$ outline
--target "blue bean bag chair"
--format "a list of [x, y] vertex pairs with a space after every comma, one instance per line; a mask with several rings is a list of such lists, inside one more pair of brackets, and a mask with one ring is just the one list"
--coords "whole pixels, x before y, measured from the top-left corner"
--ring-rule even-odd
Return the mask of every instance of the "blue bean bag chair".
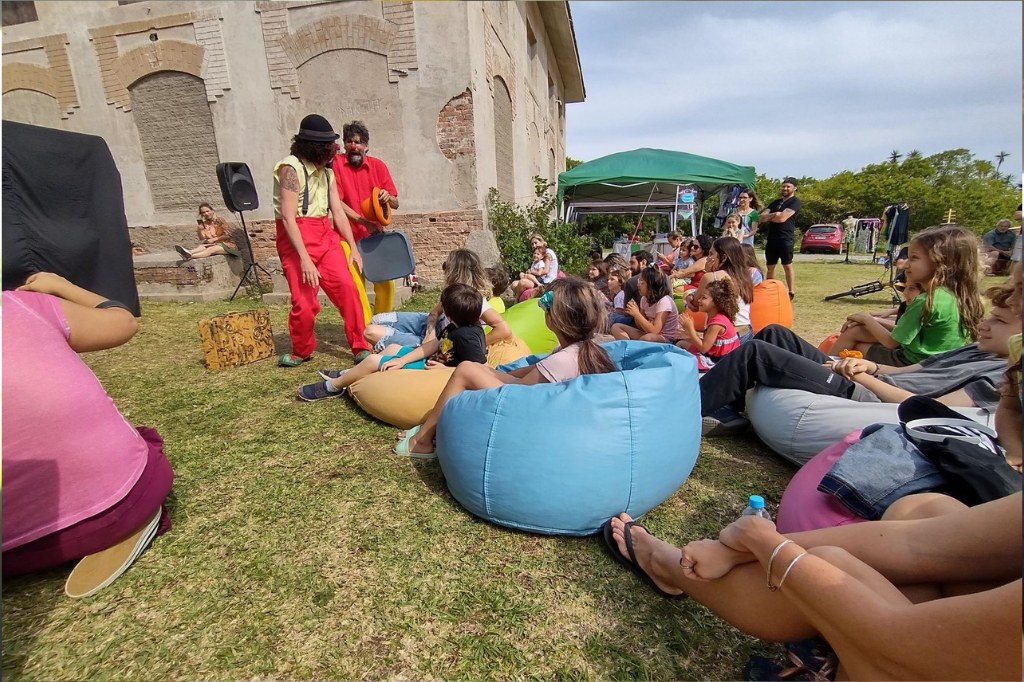
[[[515, 385], [458, 394], [447, 403], [440, 417], [436, 439], [437, 456], [451, 493], [469, 512], [497, 524], [542, 534], [584, 536], [596, 533], [607, 518], [624, 511], [637, 518], [670, 497], [688, 477], [698, 456], [701, 428], [698, 374], [693, 356], [673, 346], [636, 341], [616, 341], [602, 344], [620, 371], [606, 374], [588, 375], [561, 384]], [[539, 361], [545, 355], [534, 355], [497, 368], [506, 371]]]

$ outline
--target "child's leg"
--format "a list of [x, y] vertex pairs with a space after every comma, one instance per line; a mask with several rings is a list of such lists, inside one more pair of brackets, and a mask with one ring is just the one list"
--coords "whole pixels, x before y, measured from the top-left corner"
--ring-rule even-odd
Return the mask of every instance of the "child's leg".
[[496, 388], [516, 380], [512, 377], [482, 364], [473, 362], [461, 362], [446, 385], [440, 396], [417, 433], [409, 442], [409, 451], [414, 452], [428, 453], [434, 450], [433, 442], [439, 417], [448, 400], [463, 391]]
[[837, 355], [844, 350], [851, 350], [856, 349], [857, 344], [870, 344], [877, 341], [870, 333], [864, 325], [855, 325], [848, 328], [840, 334], [834, 343], [828, 354], [831, 355]]
[[652, 342], [659, 343], [671, 343], [667, 338], [660, 334], [654, 333], [650, 333], [648, 334], [644, 334], [640, 336], [639, 340]]
[[387, 345], [382, 351], [381, 355], [396, 355], [400, 352], [403, 347], [401, 344], [392, 343]]
[[215, 244], [211, 245], [202, 245], [191, 250], [190, 252], [193, 258], [205, 258], [217, 255], [222, 255], [225, 253], [219, 244]]
[[377, 371], [381, 362], [382, 354], [371, 354], [353, 368], [342, 375], [330, 381], [334, 388], [339, 390], [348, 387], [356, 381]]
[[616, 323], [612, 325], [611, 334], [615, 339], [624, 340], [639, 340], [643, 334], [640, 330], [621, 323]]

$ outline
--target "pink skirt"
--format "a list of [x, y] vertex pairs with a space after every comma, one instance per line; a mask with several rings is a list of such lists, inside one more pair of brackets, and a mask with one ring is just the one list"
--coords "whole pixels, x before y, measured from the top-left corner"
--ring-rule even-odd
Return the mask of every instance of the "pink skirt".
[[171, 521], [163, 504], [172, 486], [173, 470], [163, 451], [163, 441], [155, 429], [147, 427], [137, 427], [138, 432], [148, 444], [149, 450], [146, 466], [141, 476], [126, 496], [105, 511], [70, 526], [2, 553], [2, 576], [11, 576], [45, 570], [107, 549], [134, 532], [158, 509], [162, 509], [158, 536], [170, 529]]

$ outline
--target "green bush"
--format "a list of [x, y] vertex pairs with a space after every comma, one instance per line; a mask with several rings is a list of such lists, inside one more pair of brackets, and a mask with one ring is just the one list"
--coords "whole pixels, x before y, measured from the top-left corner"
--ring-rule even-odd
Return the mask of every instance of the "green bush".
[[539, 233], [558, 257], [559, 269], [568, 274], [585, 274], [589, 261], [590, 240], [578, 234], [575, 224], [554, 221], [556, 199], [543, 179], [535, 177], [537, 200], [525, 206], [501, 200], [495, 188], [490, 188], [488, 195], [488, 220], [502, 256], [502, 264], [513, 278], [520, 272], [527, 270], [532, 263], [529, 242], [530, 234]]

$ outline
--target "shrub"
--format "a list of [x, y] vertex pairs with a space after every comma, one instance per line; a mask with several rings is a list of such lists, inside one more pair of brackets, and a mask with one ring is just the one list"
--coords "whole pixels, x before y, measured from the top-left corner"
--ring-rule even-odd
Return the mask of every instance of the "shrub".
[[560, 270], [568, 274], [584, 274], [589, 264], [588, 252], [591, 246], [589, 239], [579, 235], [575, 224], [554, 221], [556, 198], [550, 190], [550, 186], [541, 178], [535, 177], [537, 200], [526, 206], [501, 200], [495, 188], [490, 188], [488, 195], [488, 220], [502, 256], [502, 264], [511, 276], [528, 269], [532, 263], [528, 239], [535, 232], [541, 235], [558, 257]]

